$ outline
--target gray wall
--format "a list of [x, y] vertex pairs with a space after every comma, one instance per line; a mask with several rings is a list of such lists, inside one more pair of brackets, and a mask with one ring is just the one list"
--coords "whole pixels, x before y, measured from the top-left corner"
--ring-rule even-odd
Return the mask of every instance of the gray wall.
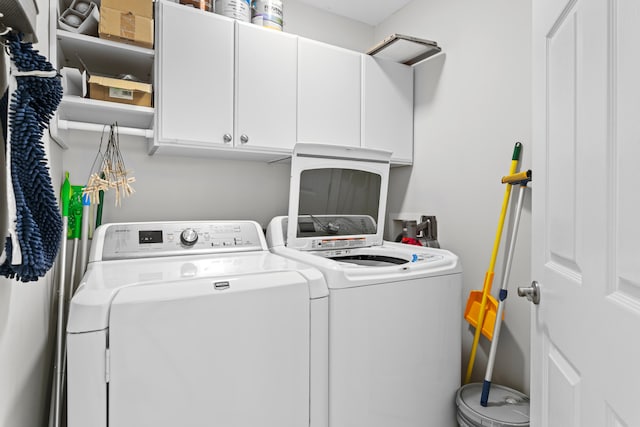
[[[521, 141], [524, 146], [522, 170], [531, 165], [531, 35], [531, 0], [488, 0], [480, 2], [472, 0], [415, 0], [375, 29], [376, 40], [395, 32], [435, 40], [443, 47], [443, 53], [415, 67], [414, 167], [392, 169], [389, 196], [389, 212], [437, 215], [440, 244], [460, 255], [464, 271], [463, 309], [471, 290], [481, 290], [494, 242], [504, 190], [499, 178], [508, 173], [514, 142]], [[510, 295], [506, 307], [506, 316], [499, 343], [494, 381], [529, 393], [529, 304], [516, 296], [515, 288], [530, 283], [530, 196], [528, 194], [520, 227], [509, 284]], [[490, 342], [481, 337], [472, 380], [483, 379]], [[466, 371], [474, 330], [463, 321], [463, 378]], [[506, 246], [503, 240], [495, 271], [493, 290], [495, 296], [501, 284], [503, 259]], [[510, 235], [510, 229], [506, 225], [503, 236]]]

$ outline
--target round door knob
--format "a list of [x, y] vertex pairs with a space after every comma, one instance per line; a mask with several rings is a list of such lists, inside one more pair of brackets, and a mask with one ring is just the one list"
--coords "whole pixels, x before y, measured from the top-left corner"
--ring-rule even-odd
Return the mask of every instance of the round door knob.
[[227, 133], [223, 135], [223, 139], [225, 143], [230, 143], [232, 140], [232, 135], [228, 133]]
[[249, 140], [249, 138], [246, 134], [242, 134], [240, 138], [240, 140], [242, 144], [246, 144]]
[[197, 241], [198, 239], [198, 235], [196, 231], [192, 228], [188, 228], [184, 230], [183, 230], [180, 236], [181, 243], [184, 245], [189, 247], [194, 245]]
[[536, 305], [540, 303], [540, 287], [537, 281], [533, 281], [530, 287], [518, 287], [517, 290], [518, 296], [522, 297], [526, 297], [529, 301]]

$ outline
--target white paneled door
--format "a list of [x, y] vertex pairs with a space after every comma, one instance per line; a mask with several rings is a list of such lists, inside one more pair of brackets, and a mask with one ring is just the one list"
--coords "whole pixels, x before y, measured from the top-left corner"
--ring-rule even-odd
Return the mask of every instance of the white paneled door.
[[534, 104], [533, 133], [533, 278], [541, 284], [540, 304], [532, 307], [531, 426], [536, 427], [640, 427], [640, 194], [634, 178], [640, 152], [640, 2], [635, 0], [534, 0], [533, 5], [533, 100]]

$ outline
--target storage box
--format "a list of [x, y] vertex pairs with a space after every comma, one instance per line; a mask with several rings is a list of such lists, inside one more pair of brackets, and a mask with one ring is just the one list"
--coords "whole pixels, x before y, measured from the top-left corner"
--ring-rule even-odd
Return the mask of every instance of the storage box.
[[91, 74], [85, 69], [82, 74], [83, 96], [92, 99], [108, 101], [133, 105], [150, 107], [152, 104], [152, 85], [148, 83], [139, 82], [121, 79], [95, 74]]
[[153, 49], [154, 35], [153, 4], [152, 0], [102, 0], [100, 10], [99, 37], [111, 40], [140, 46]]
[[153, 0], [101, 0], [101, 7], [123, 11], [131, 14], [150, 19], [153, 19]]

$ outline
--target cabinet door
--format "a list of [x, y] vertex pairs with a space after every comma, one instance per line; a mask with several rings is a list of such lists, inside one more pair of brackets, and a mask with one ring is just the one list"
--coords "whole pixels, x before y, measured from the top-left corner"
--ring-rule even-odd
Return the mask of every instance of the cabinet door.
[[409, 66], [390, 61], [377, 59], [365, 55], [363, 59], [363, 134], [362, 143], [364, 147], [388, 150], [392, 152], [392, 161], [409, 164], [413, 161], [413, 69]]
[[236, 104], [236, 119], [235, 146], [249, 150], [254, 148], [261, 149], [291, 150], [296, 142], [296, 103], [297, 89], [296, 84], [297, 62], [297, 37], [250, 24], [237, 23], [237, 35]]
[[166, 143], [197, 146], [224, 145], [224, 134], [233, 135], [233, 107], [234, 29], [233, 20], [174, 3], [160, 2], [159, 9], [159, 25], [157, 49], [157, 131], [159, 144]]
[[322, 43], [300, 38], [298, 42], [298, 141], [360, 146], [361, 110], [361, 58], [362, 54]]

